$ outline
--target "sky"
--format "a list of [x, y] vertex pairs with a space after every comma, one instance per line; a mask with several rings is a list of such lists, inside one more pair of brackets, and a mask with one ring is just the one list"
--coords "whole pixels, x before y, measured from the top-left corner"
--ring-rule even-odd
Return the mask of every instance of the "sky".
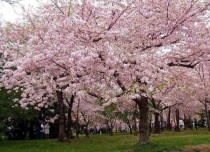
[[[0, 13], [2, 17], [1, 21], [2, 20], [6, 21], [15, 22], [19, 17], [20, 19], [21, 15], [22, 10], [20, 6], [21, 5], [16, 5], [12, 6], [4, 2], [1, 2], [0, 5]], [[39, 3], [38, 4], [37, 0], [23, 0], [19, 3], [22, 5], [26, 8], [28, 8], [37, 7]]]

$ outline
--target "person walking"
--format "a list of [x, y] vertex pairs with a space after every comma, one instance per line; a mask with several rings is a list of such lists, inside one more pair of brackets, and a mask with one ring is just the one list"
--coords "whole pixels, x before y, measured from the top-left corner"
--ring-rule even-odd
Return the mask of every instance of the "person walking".
[[44, 130], [46, 140], [47, 139], [49, 139], [49, 132], [50, 128], [49, 123], [46, 123], [44, 126]]
[[43, 122], [41, 122], [40, 127], [40, 138], [43, 139], [44, 139], [44, 126]]
[[183, 130], [184, 126], [184, 122], [181, 118], [179, 121], [179, 125], [181, 132]]

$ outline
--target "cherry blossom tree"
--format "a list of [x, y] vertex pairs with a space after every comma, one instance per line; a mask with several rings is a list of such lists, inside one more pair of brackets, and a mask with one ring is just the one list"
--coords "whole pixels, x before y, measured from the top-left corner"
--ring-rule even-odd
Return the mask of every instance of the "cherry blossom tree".
[[[201, 55], [203, 60], [207, 53], [206, 38], [208, 38], [208, 15], [207, 10], [209, 6], [209, 0], [199, 0], [195, 1], [187, 0], [179, 1], [173, 0], [149, 1], [130, 1], [106, 0], [97, 1], [85, 0], [78, 2], [74, 2], [69, 5], [65, 3], [60, 3], [60, 5], [44, 5], [40, 11], [33, 14], [25, 11], [25, 21], [19, 24], [9, 25], [1, 30], [1, 51], [4, 55], [5, 60], [3, 74], [1, 81], [2, 85], [10, 89], [14, 89], [21, 88], [23, 93], [20, 102], [24, 108], [29, 104], [36, 106], [37, 108], [45, 106], [53, 102], [57, 101], [59, 105], [59, 141], [65, 141], [65, 127], [64, 94], [72, 94], [73, 92], [84, 91], [109, 104], [114, 99], [123, 96], [127, 96], [137, 104], [140, 112], [140, 124], [139, 128], [140, 132], [140, 145], [148, 144], [149, 134], [148, 114], [150, 97], [147, 90], [151, 85], [154, 79], [153, 75], [158, 73], [161, 69], [170, 68], [167, 66], [176, 66], [193, 67], [198, 64]], [[205, 53], [200, 55], [199, 50]]]
[[[96, 126], [97, 122], [98, 124], [99, 122], [97, 119], [97, 118], [101, 113], [103, 111], [103, 107], [92, 98], [88, 95], [84, 93], [80, 92], [82, 94], [79, 97], [80, 104], [78, 108], [79, 116], [81, 124], [85, 125], [84, 126], [85, 135], [88, 137], [89, 135], [89, 125]], [[76, 104], [77, 106], [77, 103]]]
[[[208, 93], [210, 88], [209, 83], [209, 63], [208, 61], [204, 61], [199, 64], [199, 65], [195, 67], [194, 74], [192, 77], [192, 79], [194, 81], [190, 81], [195, 83], [191, 84], [192, 88], [193, 94], [194, 99], [198, 101], [202, 106], [205, 112], [206, 118], [207, 118], [207, 122], [209, 122], [210, 118], [209, 111], [209, 93]], [[208, 123], [208, 128], [210, 132], [210, 124]]]

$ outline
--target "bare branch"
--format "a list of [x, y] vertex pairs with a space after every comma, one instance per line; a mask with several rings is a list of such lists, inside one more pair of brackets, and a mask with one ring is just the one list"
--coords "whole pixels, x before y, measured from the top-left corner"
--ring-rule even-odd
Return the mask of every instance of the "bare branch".
[[63, 11], [54, 0], [51, 0], [51, 1], [58, 9], [62, 14], [65, 14]]
[[168, 25], [169, 15], [169, 10], [170, 0], [168, 0], [167, 9], [167, 14], [166, 19], [167, 17], [167, 23]]
[[12, 5], [15, 4], [19, 3], [19, 2], [23, 0], [0, 0], [0, 2], [5, 2]]

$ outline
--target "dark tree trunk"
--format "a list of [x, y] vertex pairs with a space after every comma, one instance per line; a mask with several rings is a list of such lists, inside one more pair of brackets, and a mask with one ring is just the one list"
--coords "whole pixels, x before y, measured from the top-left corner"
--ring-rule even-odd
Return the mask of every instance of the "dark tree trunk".
[[160, 134], [161, 131], [160, 126], [159, 115], [160, 114], [156, 112], [154, 113], [155, 117], [155, 121], [154, 128], [154, 133], [156, 134]]
[[67, 128], [67, 137], [70, 142], [70, 139], [73, 139], [73, 134], [72, 129], [71, 129], [73, 124], [72, 119], [72, 111], [74, 100], [75, 95], [73, 94], [71, 98], [70, 102], [67, 101], [69, 107], [68, 112]]
[[165, 127], [163, 126], [165, 126], [165, 122], [163, 121], [163, 117], [161, 112], [160, 119], [160, 128], [163, 133]]
[[139, 108], [140, 114], [139, 130], [140, 134], [139, 145], [147, 145], [149, 142], [149, 135], [150, 137], [149, 128], [149, 120], [148, 115], [149, 117], [149, 111], [148, 98], [142, 96], [141, 99], [136, 99], [134, 100], [137, 104]]
[[80, 126], [77, 118], [75, 123], [77, 124], [75, 124], [76, 130], [76, 138], [79, 138], [80, 128]]
[[109, 135], [112, 136], [113, 136], [113, 130], [110, 126], [109, 131]]
[[130, 134], [134, 134], [133, 133], [132, 127], [129, 121], [128, 125]]
[[179, 125], [179, 109], [177, 109], [175, 110], [176, 118], [176, 122], [175, 131], [180, 132], [181, 131]]
[[188, 121], [188, 127], [191, 129], [193, 129], [193, 123], [192, 125], [193, 122], [191, 118], [191, 116], [189, 116]]
[[85, 112], [81, 112], [82, 118], [83, 116], [83, 120], [85, 124], [84, 128], [85, 126], [84, 130], [84, 134], [85, 132], [86, 137], [89, 137], [88, 127], [89, 123], [89, 119], [88, 116], [85, 115]]
[[208, 104], [206, 100], [204, 105], [205, 107], [205, 111], [207, 119], [208, 132], [209, 130], [210, 132], [210, 113], [208, 109], [208, 105], [206, 104]]
[[167, 119], [167, 127], [170, 132], [172, 130], [171, 121], [171, 108], [169, 106], [169, 109]]
[[125, 122], [127, 125], [129, 129], [130, 134], [133, 134], [132, 125], [131, 123], [133, 122], [128, 118], [130, 117], [127, 117]]
[[56, 91], [57, 96], [59, 105], [59, 130], [58, 139], [61, 143], [62, 142], [66, 141], [67, 137], [66, 139], [66, 131], [65, 133], [66, 125], [65, 110], [65, 108], [63, 98], [63, 92], [61, 91]]
[[80, 130], [79, 117], [79, 113], [80, 101], [78, 101], [77, 109], [76, 118], [76, 123], [75, 121], [76, 125], [75, 123], [76, 127], [76, 138], [80, 137], [79, 136]]
[[113, 122], [111, 120], [110, 125], [110, 135], [113, 136], [113, 132], [114, 126], [115, 126]]
[[71, 117], [72, 111], [72, 110], [70, 107], [68, 110], [68, 114], [67, 127], [67, 134], [66, 132], [68, 140], [71, 141], [69, 140], [74, 138], [73, 137], [72, 129], [71, 129], [73, 124], [72, 119], [72, 115]]
[[184, 130], [187, 130], [187, 118], [185, 114], [184, 115]]
[[152, 114], [150, 112], [149, 117], [149, 130], [151, 133], [153, 128], [152, 123]]
[[108, 128], [108, 133], [111, 137], [113, 134], [113, 129], [111, 123], [109, 125], [109, 120], [106, 120], [107, 130]]
[[85, 131], [84, 129], [86, 137], [89, 137], [88, 126], [88, 124], [85, 125]]
[[208, 110], [208, 118], [206, 119], [209, 119], [209, 120], [207, 120], [208, 126], [208, 131], [210, 131], [210, 116], [210, 110]]

